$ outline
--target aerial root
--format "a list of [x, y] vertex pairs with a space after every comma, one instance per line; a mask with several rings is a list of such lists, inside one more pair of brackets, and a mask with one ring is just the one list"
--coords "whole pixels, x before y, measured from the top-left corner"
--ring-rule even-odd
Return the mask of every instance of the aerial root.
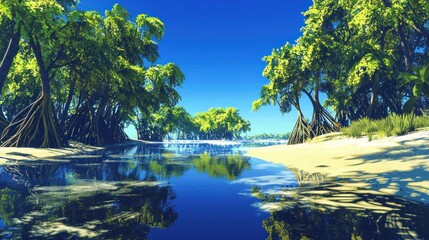
[[51, 98], [41, 93], [37, 100], [21, 111], [5, 129], [3, 132], [1, 140], [2, 142], [2, 147], [25, 147], [48, 148], [59, 148], [67, 146], [67, 141], [53, 115], [53, 106]]
[[299, 114], [297, 120], [290, 137], [288, 141], [288, 145], [303, 143], [308, 139], [309, 139], [314, 135], [311, 128], [309, 123], [307, 121], [302, 115], [303, 114]]

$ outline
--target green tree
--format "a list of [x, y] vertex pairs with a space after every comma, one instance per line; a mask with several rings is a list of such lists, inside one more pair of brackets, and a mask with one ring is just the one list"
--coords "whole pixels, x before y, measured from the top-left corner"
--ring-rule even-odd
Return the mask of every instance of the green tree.
[[243, 119], [239, 114], [238, 109], [229, 107], [231, 108], [211, 108], [206, 112], [198, 113], [194, 118], [194, 123], [198, 126], [199, 130], [199, 139], [238, 139], [242, 133], [250, 131], [250, 122]]
[[404, 105], [404, 112], [410, 113], [414, 111], [416, 103], [421, 96], [423, 95], [429, 98], [429, 63], [426, 64], [419, 67], [411, 67], [413, 73], [408, 73], [406, 72], [399, 75], [399, 78], [402, 79], [401, 85], [403, 85], [411, 83], [413, 85], [412, 90], [412, 94], [409, 99]]
[[[19, 50], [19, 44], [21, 36], [19, 25], [16, 15], [18, 14], [17, 11], [20, 7], [18, 0], [11, 2], [0, 2], [0, 26], [1, 28], [0, 33], [1, 39], [8, 39], [8, 41], [0, 41], [0, 57], [1, 61], [0, 64], [0, 94], [2, 91], [5, 83], [10, 69], [12, 67], [13, 61]], [[2, 111], [0, 111], [0, 133], [6, 128], [9, 123], [4, 116]]]
[[125, 125], [143, 121], [142, 118], [148, 118], [161, 104], [174, 105], [180, 100], [180, 96], [174, 88], [181, 85], [184, 80], [183, 74], [175, 64], [171, 63], [165, 65], [145, 66], [155, 62], [158, 56], [158, 49], [156, 41], [162, 38], [164, 25], [159, 19], [143, 14], [138, 15], [135, 20], [130, 19], [129, 13], [119, 5], [115, 5], [111, 11], [106, 11], [106, 16], [99, 21], [97, 16], [95, 23], [95, 39], [89, 39], [88, 46], [93, 45], [94, 53], [90, 52], [90, 58], [84, 58], [82, 62], [89, 61], [85, 66], [78, 66], [75, 76], [78, 80], [76, 84], [78, 96], [73, 112], [65, 123], [67, 135], [76, 140], [94, 145], [101, 145], [121, 142], [127, 139], [124, 129]]
[[[278, 49], [273, 50], [272, 54], [264, 58], [267, 64], [263, 74], [270, 82], [262, 87], [260, 99], [253, 102], [253, 110], [258, 110], [261, 106], [268, 105], [278, 105], [282, 113], [289, 113], [293, 106], [298, 112], [298, 118], [288, 142], [290, 144], [302, 143], [309, 138], [334, 131], [338, 130], [338, 125], [326, 110], [321, 105], [319, 99], [319, 94], [321, 82], [321, 77], [319, 72], [305, 67], [303, 57], [305, 56], [303, 52], [305, 48], [287, 43], [286, 45]], [[309, 124], [301, 111], [300, 100], [302, 94], [308, 97], [313, 106], [313, 118]]]
[[[295, 45], [287, 44], [283, 47], [274, 51], [271, 56], [264, 58], [267, 64], [264, 74], [272, 84], [268, 84], [263, 87], [260, 100], [254, 102], [254, 110], [266, 104], [279, 104], [282, 112], [289, 112], [291, 106], [297, 106], [302, 93], [307, 96], [313, 104], [313, 116], [310, 123], [298, 119], [298, 127], [292, 133], [291, 139], [299, 136], [295, 142], [302, 142], [303, 136], [311, 136], [338, 129], [336, 121], [345, 126], [353, 120], [364, 117], [375, 118], [385, 117], [390, 113], [402, 113], [404, 99], [412, 94], [409, 88], [400, 88], [400, 83], [397, 79], [399, 74], [421, 63], [423, 59], [427, 59], [428, 37], [428, 27], [426, 23], [429, 15], [426, 1], [402, 1], [398, 0], [382, 1], [348, 1], [318, 0], [304, 13], [305, 25], [302, 29], [302, 34]], [[325, 93], [328, 97], [324, 104], [334, 110], [336, 119], [332, 118], [319, 102], [318, 97], [319, 93]]]
[[64, 50], [61, 43], [66, 41], [63, 34], [64, 30], [67, 26], [66, 7], [75, 1], [60, 2], [49, 0], [39, 1], [18, 1], [17, 3], [21, 8], [20, 14], [14, 17], [20, 21], [20, 29], [22, 37], [26, 40], [32, 51], [37, 62], [39, 75], [41, 84], [41, 89], [38, 99], [31, 104], [19, 113], [4, 131], [2, 136], [3, 146], [24, 147], [61, 147], [68, 144], [63, 133], [53, 115], [53, 106], [50, 83], [57, 64], [63, 56]]
[[[67, 144], [66, 138], [94, 145], [102, 145], [121, 142], [127, 139], [124, 129], [126, 125], [131, 124], [141, 117], [157, 111], [162, 104], [171, 107], [178, 103], [180, 96], [175, 89], [183, 83], [184, 75], [175, 64], [153, 65], [159, 56], [157, 43], [164, 35], [164, 24], [157, 18], [142, 14], [132, 20], [127, 10], [117, 4], [103, 16], [96, 12], [74, 10], [75, 1], [67, 0], [62, 1], [46, 0], [17, 0], [0, 3], [0, 23], [2, 27], [0, 34], [5, 41], [0, 41], [0, 50], [2, 55], [1, 76], [2, 92], [0, 122], [0, 130], [5, 129], [2, 138], [3, 146], [59, 147]], [[17, 33], [21, 40], [15, 49]], [[8, 120], [13, 120], [8, 126]]]

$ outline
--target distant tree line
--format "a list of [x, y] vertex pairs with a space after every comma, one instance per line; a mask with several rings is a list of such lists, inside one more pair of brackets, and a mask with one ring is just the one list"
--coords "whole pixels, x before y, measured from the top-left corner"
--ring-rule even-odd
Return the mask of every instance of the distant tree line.
[[[384, 118], [392, 113], [399, 114], [413, 112], [419, 116], [428, 108], [429, 84], [428, 56], [429, 36], [429, 3], [424, 0], [349, 1], [315, 0], [310, 8], [304, 13], [305, 25], [302, 29], [302, 36], [297, 39], [295, 44], [287, 43], [264, 58], [267, 65], [262, 74], [270, 81], [261, 88], [260, 98], [253, 103], [253, 110], [265, 105], [278, 105], [282, 113], [288, 113], [294, 108], [298, 113], [298, 118], [289, 140], [290, 144], [300, 143], [315, 136], [338, 130], [340, 126], [348, 126], [351, 121], [366, 117], [372, 119]], [[313, 114], [311, 120], [307, 121], [302, 112], [300, 101], [308, 97], [313, 107]], [[321, 92], [328, 97], [323, 105], [320, 101]], [[336, 115], [332, 116], [324, 107], [330, 107]]]
[[193, 118], [183, 107], [178, 106], [170, 107], [162, 106], [159, 110], [150, 114], [148, 117], [142, 118], [135, 125], [139, 139], [154, 141], [161, 141], [166, 138], [170, 138], [186, 140], [193, 139], [206, 140], [211, 139], [218, 140], [223, 139], [230, 140], [240, 138], [240, 134], [250, 131], [250, 122], [243, 119], [239, 114], [238, 108], [211, 108], [206, 112], [197, 113]]
[[251, 136], [245, 136], [244, 139], [249, 140], [288, 140], [290, 137], [290, 133], [280, 134], [270, 134], [264, 133], [262, 134], [258, 134]]

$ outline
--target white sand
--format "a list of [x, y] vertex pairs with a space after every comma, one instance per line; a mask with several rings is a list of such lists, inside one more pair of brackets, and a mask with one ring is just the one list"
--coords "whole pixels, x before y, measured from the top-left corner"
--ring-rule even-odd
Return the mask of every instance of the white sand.
[[12, 148], [0, 147], [0, 165], [6, 164], [10, 161], [29, 160], [46, 159], [79, 154], [85, 154], [99, 150], [103, 148], [85, 145], [78, 143], [72, 142], [70, 147], [66, 148], [57, 149], [49, 148], [44, 149], [36, 148]]
[[420, 202], [429, 203], [429, 131], [423, 131], [402, 136], [368, 141], [367, 137], [356, 139], [343, 139], [331, 140], [323, 142], [294, 145], [282, 145], [260, 148], [249, 149], [247, 155], [271, 162], [283, 164], [288, 168], [302, 170], [308, 173], [320, 173], [329, 177], [347, 179], [341, 186], [336, 191], [358, 192], [387, 195], [394, 195]]

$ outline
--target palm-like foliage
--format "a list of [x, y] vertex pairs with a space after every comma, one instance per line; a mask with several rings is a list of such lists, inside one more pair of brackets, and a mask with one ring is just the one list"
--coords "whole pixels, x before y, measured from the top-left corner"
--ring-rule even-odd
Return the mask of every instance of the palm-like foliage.
[[429, 61], [427, 64], [420, 66], [416, 67], [412, 67], [412, 73], [408, 73], [406, 72], [399, 75], [399, 79], [402, 79], [401, 85], [409, 84], [409, 83], [413, 84], [412, 97], [408, 100], [404, 106], [404, 112], [413, 112], [415, 104], [418, 98], [422, 95], [429, 97]]

